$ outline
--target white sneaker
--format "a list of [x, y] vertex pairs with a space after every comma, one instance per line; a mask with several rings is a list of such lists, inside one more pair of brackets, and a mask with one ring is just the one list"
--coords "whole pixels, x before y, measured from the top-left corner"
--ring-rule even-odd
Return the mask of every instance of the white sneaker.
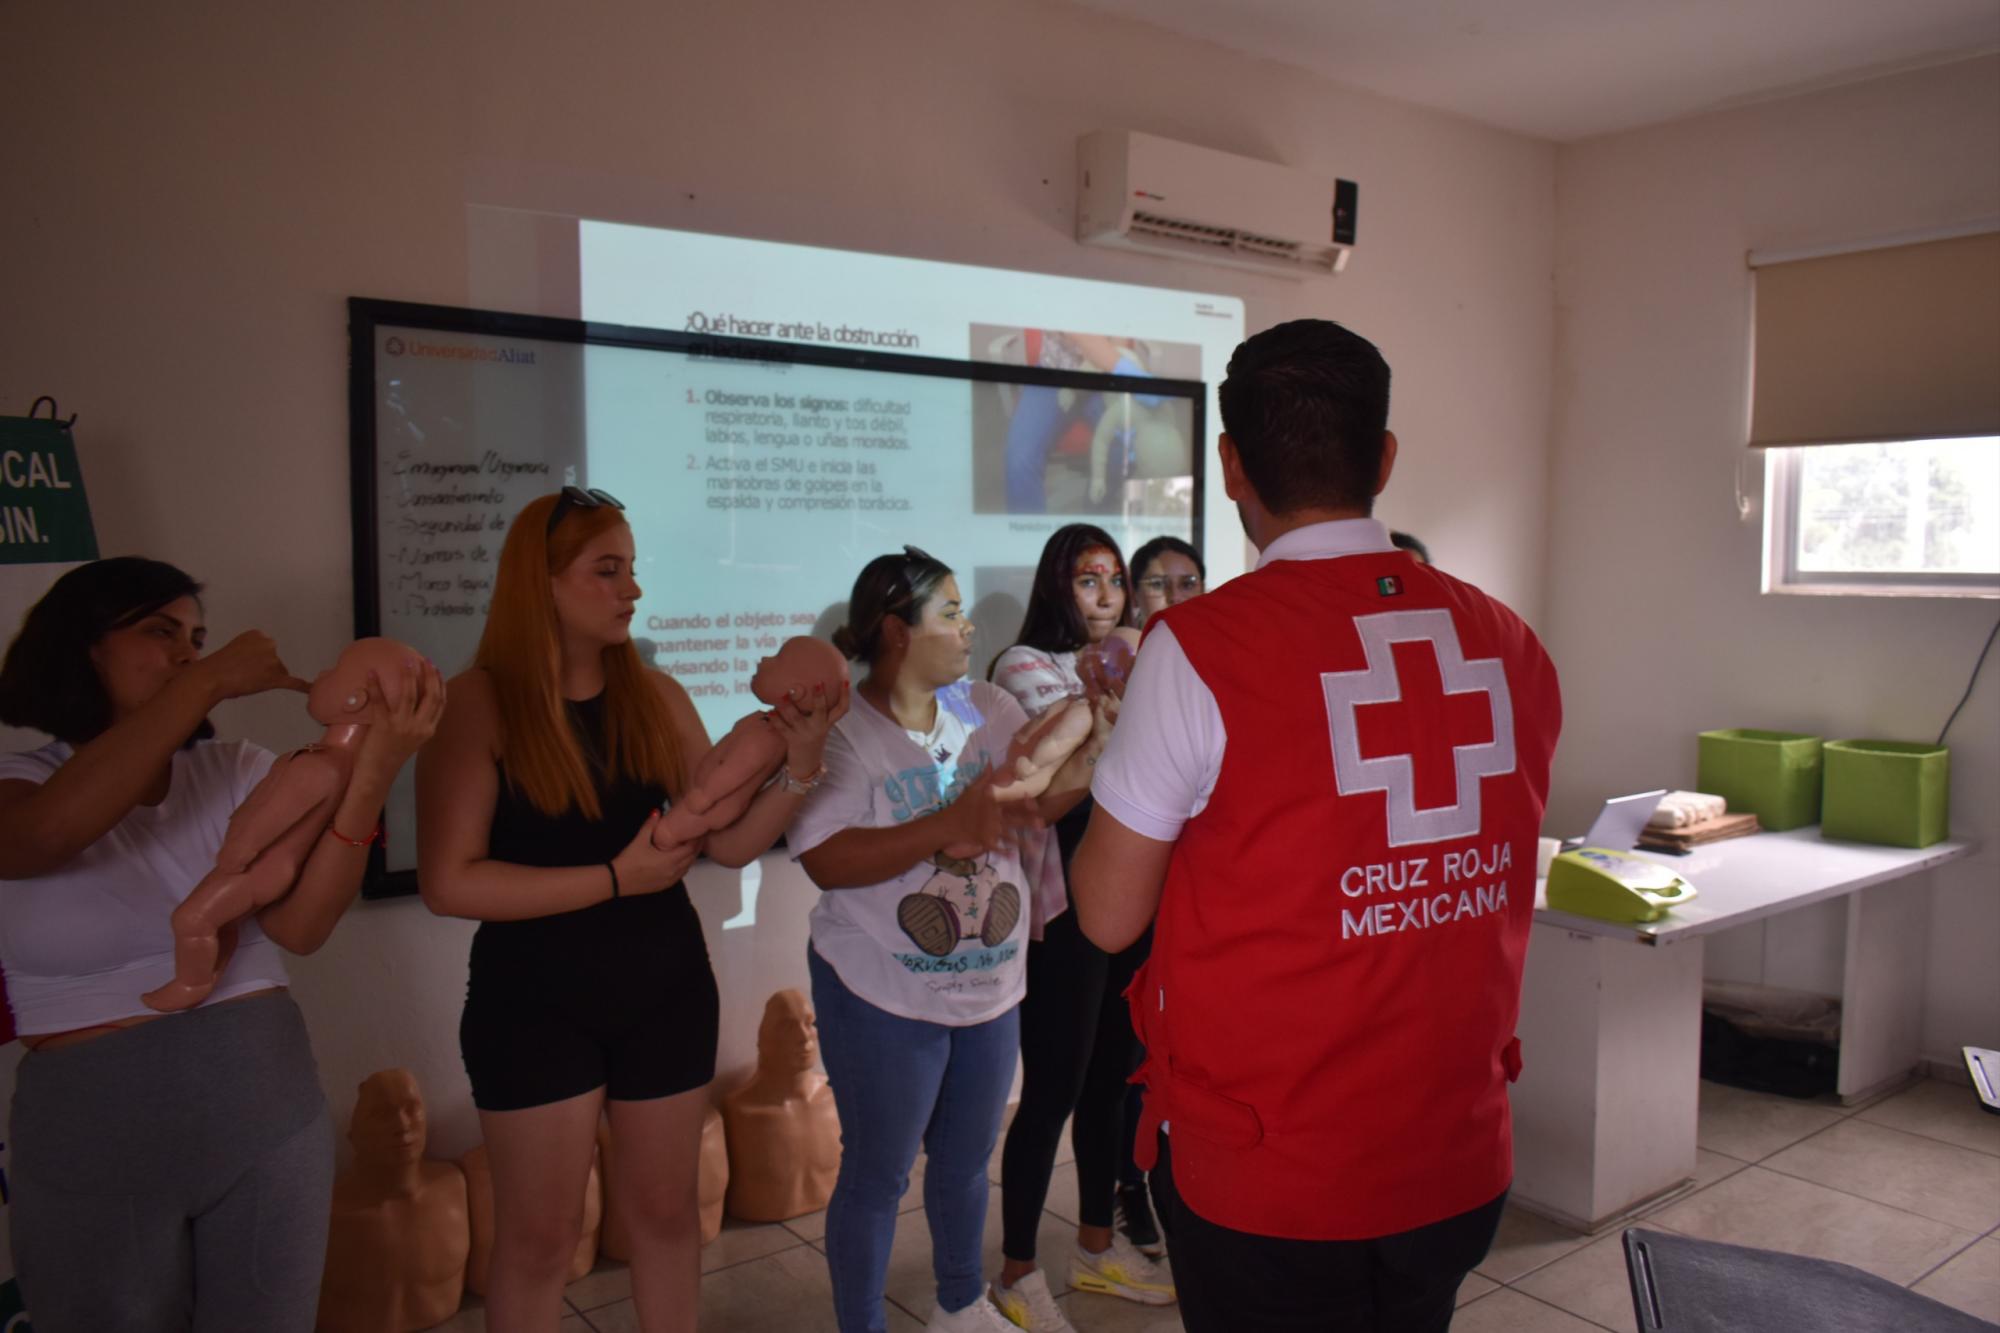
[[1038, 1269], [1024, 1276], [1010, 1287], [995, 1282], [990, 1289], [990, 1300], [1012, 1324], [1033, 1333], [1076, 1333], [1074, 1326], [1067, 1319], [1051, 1295], [1044, 1274]]
[[1177, 1299], [1174, 1285], [1164, 1270], [1141, 1254], [1124, 1235], [1114, 1233], [1110, 1248], [1099, 1254], [1091, 1254], [1079, 1246], [1075, 1252], [1070, 1277], [1071, 1285], [1080, 1290], [1112, 1295], [1150, 1306], [1173, 1304]]
[[1015, 1326], [983, 1295], [963, 1309], [948, 1313], [940, 1305], [934, 1312], [926, 1328], [926, 1333], [1016, 1333]]

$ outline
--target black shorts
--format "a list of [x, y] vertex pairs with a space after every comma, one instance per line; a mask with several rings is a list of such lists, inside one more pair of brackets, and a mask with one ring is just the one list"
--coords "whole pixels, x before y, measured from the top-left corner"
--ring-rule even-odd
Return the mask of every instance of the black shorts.
[[545, 1105], [603, 1088], [612, 1100], [654, 1100], [699, 1088], [714, 1076], [720, 999], [699, 921], [683, 885], [656, 895], [615, 900], [577, 912], [525, 921], [483, 923], [475, 936], [459, 1043], [477, 1108], [498, 1112]]

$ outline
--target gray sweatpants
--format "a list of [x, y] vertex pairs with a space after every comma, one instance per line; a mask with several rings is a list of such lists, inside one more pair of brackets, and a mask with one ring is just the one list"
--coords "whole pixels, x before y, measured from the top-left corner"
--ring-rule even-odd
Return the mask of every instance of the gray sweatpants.
[[37, 1333], [311, 1333], [325, 1253], [334, 1162], [330, 1119], [302, 1018], [286, 991], [278, 991], [166, 1018], [22, 1059], [13, 1104], [13, 1253], [20, 1286]]

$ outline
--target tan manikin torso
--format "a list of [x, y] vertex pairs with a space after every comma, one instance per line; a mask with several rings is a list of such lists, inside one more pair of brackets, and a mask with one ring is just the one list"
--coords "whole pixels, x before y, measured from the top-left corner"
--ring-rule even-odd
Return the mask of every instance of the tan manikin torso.
[[838, 1118], [830, 1085], [814, 1066], [818, 1048], [812, 1015], [802, 993], [782, 990], [770, 999], [759, 1033], [759, 1064], [752, 1080], [723, 1099], [730, 1167], [727, 1202], [730, 1215], [746, 1221], [773, 1223], [825, 1208], [838, 1173], [841, 1149]]
[[470, 1243], [466, 1180], [455, 1164], [422, 1159], [426, 1121], [415, 1079], [405, 1070], [379, 1072], [363, 1083], [349, 1133], [357, 1157], [335, 1183], [318, 1323], [321, 1333], [413, 1333], [445, 1321], [458, 1309], [463, 1293]]

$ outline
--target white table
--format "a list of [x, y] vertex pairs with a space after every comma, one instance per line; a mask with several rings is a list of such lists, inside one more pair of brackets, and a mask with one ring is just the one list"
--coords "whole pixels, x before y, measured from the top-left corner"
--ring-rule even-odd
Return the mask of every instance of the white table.
[[1539, 885], [1519, 1021], [1525, 1069], [1513, 1090], [1516, 1203], [1575, 1228], [1597, 1231], [1690, 1183], [1695, 1170], [1704, 935], [1844, 896], [1847, 916], [1837, 1092], [1851, 1103], [1906, 1078], [1918, 1066], [1929, 897], [1923, 870], [1973, 851], [1973, 844], [1953, 840], [1917, 850], [1828, 841], [1813, 827], [1719, 842], [1684, 856], [1654, 855], [1696, 886], [1698, 898], [1653, 924], [1614, 923], [1548, 909]]

